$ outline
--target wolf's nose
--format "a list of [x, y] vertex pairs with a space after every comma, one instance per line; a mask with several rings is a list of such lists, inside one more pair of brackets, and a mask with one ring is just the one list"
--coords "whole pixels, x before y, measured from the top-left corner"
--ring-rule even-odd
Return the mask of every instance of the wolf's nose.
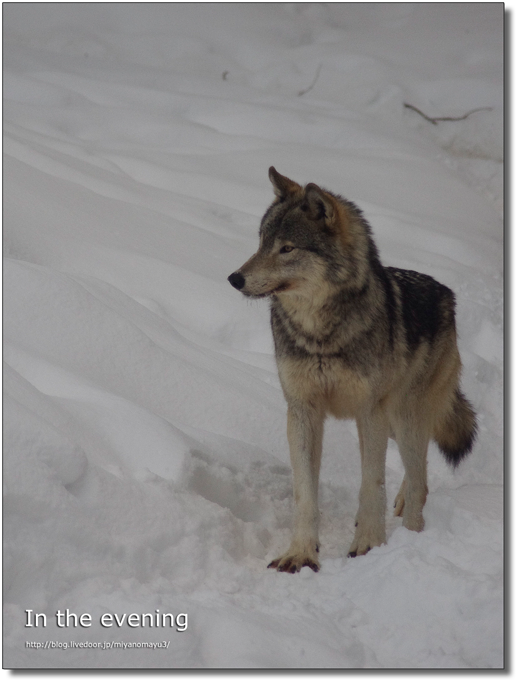
[[232, 286], [236, 288], [237, 290], [241, 290], [244, 286], [245, 282], [245, 280], [242, 274], [238, 272], [236, 272], [231, 274], [228, 278], [228, 280]]

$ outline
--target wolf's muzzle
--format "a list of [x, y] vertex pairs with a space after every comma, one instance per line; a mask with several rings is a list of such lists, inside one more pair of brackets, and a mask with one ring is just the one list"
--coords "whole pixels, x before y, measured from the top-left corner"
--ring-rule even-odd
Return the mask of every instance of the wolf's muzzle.
[[245, 280], [243, 276], [240, 272], [233, 272], [228, 278], [228, 280], [232, 286], [238, 290], [242, 290], [245, 284]]

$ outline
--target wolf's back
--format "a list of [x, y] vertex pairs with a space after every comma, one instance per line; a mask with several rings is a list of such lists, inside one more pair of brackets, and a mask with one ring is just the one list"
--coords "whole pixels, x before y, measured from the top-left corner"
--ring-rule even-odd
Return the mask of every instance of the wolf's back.
[[[409, 270], [387, 267], [386, 271], [399, 288], [402, 321], [409, 353], [413, 353], [414, 349], [423, 341], [427, 341], [432, 347], [449, 343], [444, 354], [459, 353], [448, 340], [455, 339], [455, 295], [451, 290], [428, 275]], [[437, 418], [433, 428], [433, 436], [448, 464], [456, 467], [471, 450], [477, 435], [477, 424], [475, 411], [460, 389], [456, 376], [446, 409]]]

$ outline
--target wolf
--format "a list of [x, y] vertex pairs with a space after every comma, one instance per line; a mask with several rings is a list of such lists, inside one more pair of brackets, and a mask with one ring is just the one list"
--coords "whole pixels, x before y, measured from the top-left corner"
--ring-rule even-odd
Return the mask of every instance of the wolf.
[[386, 542], [385, 456], [389, 437], [396, 440], [406, 473], [393, 507], [407, 529], [421, 532], [424, 526], [423, 509], [427, 496], [427, 448], [433, 438], [449, 465], [456, 467], [471, 450], [477, 434], [476, 412], [460, 390], [461, 362], [457, 345], [454, 292], [427, 274], [382, 265], [369, 225], [359, 208], [352, 202], [313, 183], [302, 186], [270, 167], [269, 176], [276, 197], [260, 221], [260, 249], [227, 280], [248, 298], [270, 297], [272, 331], [280, 383], [287, 403], [287, 431], [292, 469], [295, 515], [293, 535], [288, 551], [267, 566], [282, 572], [296, 573], [305, 565], [318, 572], [319, 535], [318, 486], [325, 417], [356, 420], [361, 455], [362, 473], [355, 532], [348, 557], [361, 555]]

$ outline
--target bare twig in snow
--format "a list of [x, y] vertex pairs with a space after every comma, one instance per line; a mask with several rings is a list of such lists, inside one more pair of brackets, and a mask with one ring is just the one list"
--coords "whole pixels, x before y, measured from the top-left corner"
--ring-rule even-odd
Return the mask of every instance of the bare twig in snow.
[[314, 78], [312, 82], [309, 87], [305, 89], [298, 92], [298, 96], [302, 96], [308, 92], [313, 88], [317, 81], [322, 67], [322, 64], [320, 64], [317, 70]]
[[463, 120], [470, 116], [470, 115], [479, 111], [489, 111], [493, 109], [492, 107], [483, 107], [474, 109], [468, 112], [464, 115], [459, 117], [431, 117], [427, 115], [419, 109], [413, 105], [407, 103], [403, 103], [405, 108], [411, 109], [416, 112], [424, 118], [431, 123], [435, 125], [440, 121], [458, 121]]

